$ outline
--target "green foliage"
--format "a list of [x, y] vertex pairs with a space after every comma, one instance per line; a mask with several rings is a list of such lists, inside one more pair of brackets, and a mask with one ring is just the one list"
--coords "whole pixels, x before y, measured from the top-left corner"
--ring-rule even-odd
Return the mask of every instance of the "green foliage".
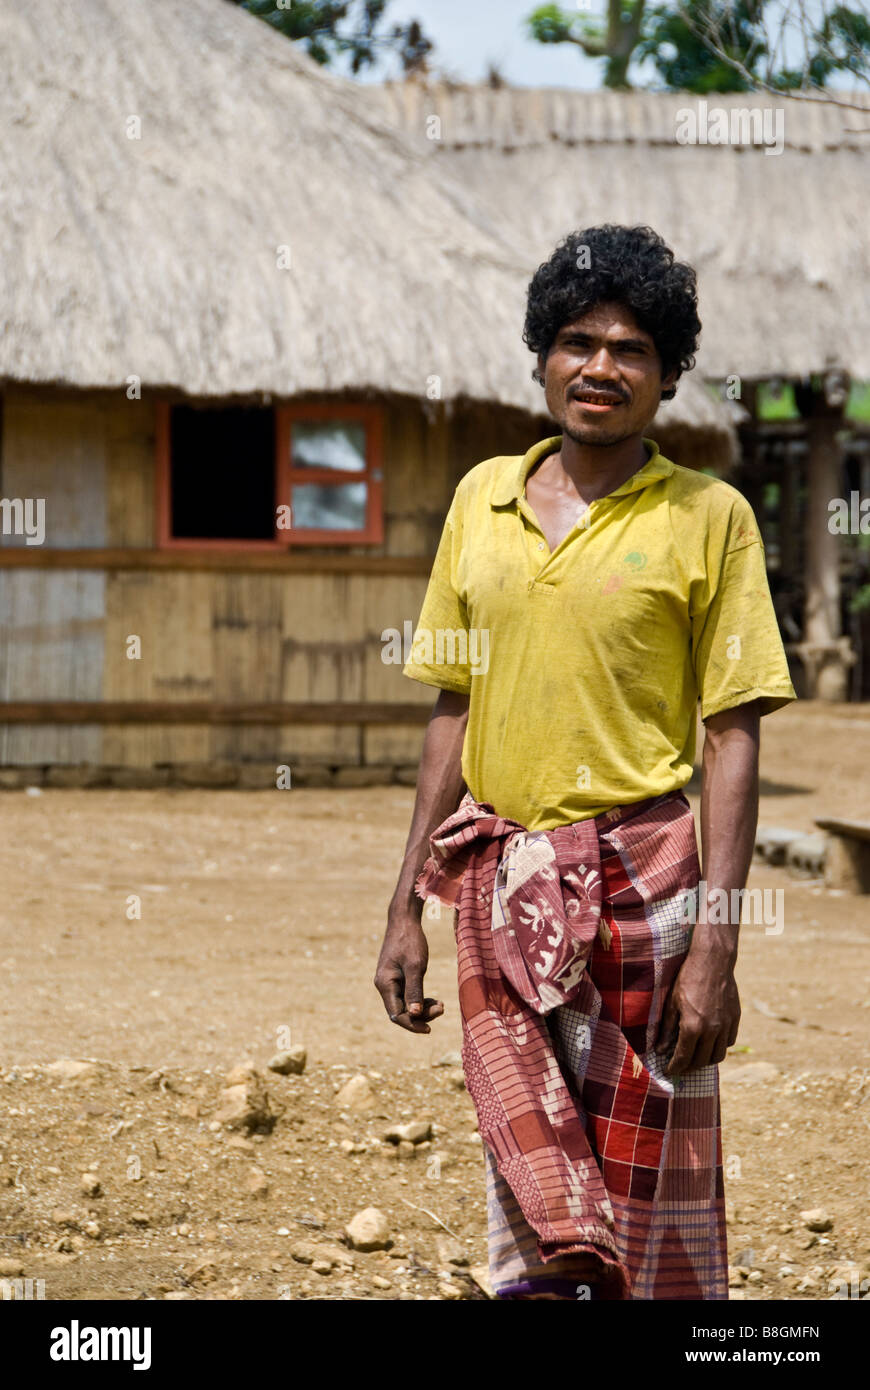
[[278, 8], [274, 0], [233, 0], [237, 4], [271, 25], [291, 40], [302, 43], [309, 56], [321, 65], [328, 66], [337, 58], [345, 58], [354, 76], [365, 68], [374, 66], [387, 51], [398, 55], [405, 73], [422, 66], [433, 47], [416, 20], [384, 28], [385, 14], [389, 0], [295, 0], [286, 8]]
[[541, 43], [561, 43], [571, 41], [577, 17], [562, 10], [559, 5], [551, 3], [537, 7], [528, 17], [527, 25], [531, 37]]
[[[671, 90], [690, 91], [700, 94], [748, 91], [750, 83], [722, 57], [712, 51], [679, 11], [668, 5], [658, 5], [648, 13], [643, 36], [634, 54], [636, 60], [652, 59], [661, 85]], [[751, 69], [766, 52], [755, 28], [756, 0], [692, 0], [691, 7], [698, 21], [708, 15], [723, 25], [726, 53]]]
[[[679, 6], [664, 3], [645, 10], [643, 0], [623, 0], [618, 7], [605, 4], [606, 24], [553, 3], [538, 6], [527, 18], [528, 33], [540, 43], [573, 43], [588, 55], [606, 58], [604, 85], [627, 86], [629, 65], [650, 60], [656, 72], [657, 87], [701, 94], [752, 90], [763, 82], [782, 91], [808, 85], [823, 89], [835, 74], [847, 73], [856, 78], [870, 78], [870, 17], [841, 4], [812, 18], [811, 11], [800, 11], [807, 56], [806, 70], [777, 66], [770, 49], [780, 51], [778, 24], [783, 25], [780, 0], [688, 0]], [[712, 26], [718, 34], [720, 51], [714, 52], [701, 35]], [[769, 43], [763, 22], [771, 10], [774, 15]], [[737, 61], [745, 72], [733, 66]]]

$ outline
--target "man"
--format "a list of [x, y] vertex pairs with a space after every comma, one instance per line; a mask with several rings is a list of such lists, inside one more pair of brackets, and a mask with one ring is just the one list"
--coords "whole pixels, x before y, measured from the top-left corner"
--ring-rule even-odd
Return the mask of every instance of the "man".
[[[423, 994], [428, 949], [421, 924], [423, 893], [455, 905], [464, 1065], [477, 1110], [487, 1168], [490, 1273], [500, 1298], [728, 1298], [717, 1067], [736, 1040], [740, 1011], [734, 975], [739, 915], [706, 912], [713, 891], [744, 889], [757, 822], [759, 718], [795, 698], [770, 598], [758, 525], [746, 500], [726, 483], [672, 464], [644, 432], [693, 360], [699, 329], [695, 276], [648, 227], [599, 226], [568, 236], [530, 281], [524, 334], [559, 435], [535, 444], [524, 457], [491, 458], [472, 468], [455, 488], [405, 674], [441, 688], [425, 737], [411, 828], [374, 982], [398, 1027], [427, 1034], [444, 1004]], [[699, 864], [692, 816], [682, 790], [692, 774], [698, 700], [705, 729], [700, 820], [703, 862]]]

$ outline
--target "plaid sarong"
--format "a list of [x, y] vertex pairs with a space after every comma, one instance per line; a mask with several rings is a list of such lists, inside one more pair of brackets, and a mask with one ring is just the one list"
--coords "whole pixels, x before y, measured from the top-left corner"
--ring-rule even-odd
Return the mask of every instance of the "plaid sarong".
[[[713, 1064], [671, 1080], [663, 1072], [668, 1059], [654, 1052], [665, 1000], [691, 940], [685, 895], [697, 892], [699, 869], [694, 820], [686, 797], [679, 790], [549, 831], [529, 832], [466, 793], [459, 807], [430, 837], [431, 854], [416, 882], [416, 892], [454, 907], [465, 1074], [486, 1155], [490, 1272], [496, 1294], [504, 1299], [544, 1291], [571, 1298], [727, 1299], [727, 1266], [717, 1065]], [[598, 1282], [584, 1284], [590, 1254], [597, 1258]]]

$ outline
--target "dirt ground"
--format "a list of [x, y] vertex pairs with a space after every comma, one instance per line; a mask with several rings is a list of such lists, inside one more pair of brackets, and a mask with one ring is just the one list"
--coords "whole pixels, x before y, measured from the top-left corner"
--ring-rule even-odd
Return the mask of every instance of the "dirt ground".
[[[0, 922], [0, 1276], [43, 1279], [46, 1299], [228, 1298], [411, 1299], [486, 1298], [483, 1158], [474, 1112], [457, 1067], [460, 1040], [451, 913], [426, 920], [431, 952], [427, 992], [445, 999], [446, 1012], [427, 1037], [413, 1037], [389, 1024], [371, 980], [413, 805], [413, 790], [395, 786], [360, 790], [230, 791], [21, 791], [0, 793], [3, 895]], [[735, 1299], [818, 1299], [870, 1290], [867, 1160], [870, 1123], [870, 898], [838, 893], [757, 862], [748, 886], [784, 889], [784, 930], [744, 925], [738, 973], [744, 1010], [740, 1038], [721, 1071], [730, 1255]], [[814, 817], [835, 814], [870, 819], [870, 707], [802, 704], [763, 721], [761, 824], [813, 829]], [[233, 1130], [215, 1118], [230, 1068], [253, 1062], [269, 1095], [259, 1128]], [[389, 1248], [363, 1253], [341, 1243], [346, 1222], [369, 1206], [387, 1217]], [[270, 1057], [290, 1043], [307, 1049], [305, 1072], [284, 1077], [266, 1069]], [[413, 1121], [431, 1125], [431, 1137], [417, 1144], [383, 1142], [388, 1127]], [[334, 1093], [359, 1074], [360, 1110]], [[63, 1058], [90, 1062], [72, 1077], [48, 1069]], [[801, 1214], [818, 1207], [825, 1213], [814, 1232]]]

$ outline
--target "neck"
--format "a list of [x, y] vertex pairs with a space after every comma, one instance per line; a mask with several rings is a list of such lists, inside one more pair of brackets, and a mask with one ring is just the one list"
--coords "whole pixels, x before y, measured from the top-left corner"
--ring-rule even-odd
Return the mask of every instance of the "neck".
[[631, 436], [614, 444], [598, 446], [579, 443], [564, 433], [560, 451], [552, 456], [584, 502], [588, 502], [597, 497], [606, 495], [623, 484], [647, 462], [648, 454], [641, 434]]

